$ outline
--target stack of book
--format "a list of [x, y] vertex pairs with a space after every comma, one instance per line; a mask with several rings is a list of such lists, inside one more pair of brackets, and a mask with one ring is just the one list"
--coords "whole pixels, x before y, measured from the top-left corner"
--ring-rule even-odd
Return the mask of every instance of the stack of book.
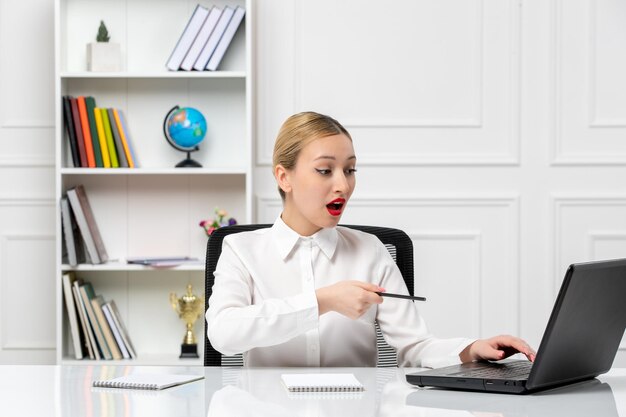
[[197, 5], [167, 62], [166, 67], [172, 71], [183, 70], [188, 71], [192, 70], [201, 71], [207, 70], [214, 71], [219, 67], [221, 61], [245, 15], [245, 9], [239, 6], [235, 8], [226, 5], [223, 9], [215, 7], [208, 8]]
[[86, 358], [95, 359], [115, 360], [136, 358], [136, 352], [131, 342], [127, 331], [122, 321], [114, 300], [105, 301], [102, 295], [96, 295], [92, 284], [76, 277], [73, 272], [63, 273], [63, 291], [66, 308], [68, 315], [75, 358], [80, 359]]
[[136, 168], [136, 160], [131, 143], [127, 122], [121, 110], [112, 108], [98, 108], [93, 97], [80, 96], [75, 98], [71, 96], [63, 96], [63, 114], [74, 167], [91, 168], [101, 167], [106, 168]]
[[66, 191], [66, 196], [61, 198], [62, 233], [65, 246], [65, 252], [67, 255], [67, 262], [72, 266], [76, 266], [80, 263], [85, 263], [100, 264], [108, 261], [108, 255], [106, 250], [85, 191], [83, 185], [79, 185]]

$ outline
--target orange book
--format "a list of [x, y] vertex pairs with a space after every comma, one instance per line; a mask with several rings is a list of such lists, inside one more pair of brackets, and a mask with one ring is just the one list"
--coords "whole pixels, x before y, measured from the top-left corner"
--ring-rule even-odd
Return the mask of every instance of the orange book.
[[95, 168], [96, 166], [95, 157], [92, 140], [91, 134], [89, 126], [87, 110], [84, 96], [77, 97], [77, 101], [80, 118], [84, 141], [88, 165], [89, 168]]
[[113, 109], [114, 116], [115, 120], [121, 139], [124, 150], [124, 154], [125, 154], [127, 159], [129, 168], [134, 168], [135, 166], [129, 147], [129, 144], [118, 113], [118, 109]]

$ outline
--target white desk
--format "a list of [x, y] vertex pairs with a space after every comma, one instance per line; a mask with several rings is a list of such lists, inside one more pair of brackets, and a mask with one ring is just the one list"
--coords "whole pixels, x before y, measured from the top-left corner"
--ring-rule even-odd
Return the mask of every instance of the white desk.
[[[615, 369], [593, 381], [526, 396], [458, 392], [416, 388], [406, 384], [404, 376], [410, 369], [347, 368], [326, 368], [320, 372], [353, 372], [366, 388], [366, 392], [353, 394], [288, 394], [280, 382], [280, 373], [304, 371], [300, 369], [254, 369], [183, 367], [86, 366], [0, 366], [0, 416], [110, 417], [117, 416], [157, 417], [162, 416], [226, 417], [251, 416], [270, 417], [293, 416], [394, 416], [477, 416], [626, 417], [626, 369]], [[129, 372], [151, 372], [205, 374], [204, 380], [156, 392], [129, 390], [109, 390], [91, 388], [91, 380], [114, 377]], [[316, 372], [314, 368], [303, 372]]]

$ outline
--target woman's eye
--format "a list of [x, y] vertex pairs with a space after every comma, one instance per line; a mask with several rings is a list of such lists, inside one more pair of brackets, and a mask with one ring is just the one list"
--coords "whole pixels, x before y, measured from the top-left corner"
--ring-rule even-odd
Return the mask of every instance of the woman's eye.
[[316, 171], [322, 175], [329, 175], [331, 171], [330, 169], [316, 169]]
[[346, 174], [347, 175], [352, 175], [358, 171], [354, 168], [349, 168], [351, 169], [347, 169], [344, 171]]

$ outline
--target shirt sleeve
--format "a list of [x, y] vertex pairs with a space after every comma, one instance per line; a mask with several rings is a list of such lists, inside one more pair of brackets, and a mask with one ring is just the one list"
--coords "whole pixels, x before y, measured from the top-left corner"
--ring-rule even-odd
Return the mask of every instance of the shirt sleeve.
[[[436, 368], [461, 363], [459, 353], [475, 340], [462, 338], [439, 339], [430, 334], [425, 323], [418, 310], [416, 302], [399, 299], [387, 298], [378, 306], [377, 319], [383, 335], [388, 344], [396, 349], [399, 367], [423, 367]], [[403, 278], [397, 266], [384, 246], [381, 244], [377, 246], [377, 257], [380, 261], [380, 270], [379, 274], [382, 278], [380, 285], [391, 293], [409, 294]]]
[[287, 341], [305, 332], [318, 327], [319, 319], [317, 299], [314, 291], [306, 292], [290, 297], [265, 299], [258, 304], [252, 304], [254, 285], [247, 269], [226, 238], [215, 272], [215, 279], [206, 315], [207, 325], [207, 335], [213, 347], [225, 355], [232, 355], [244, 352], [257, 347], [273, 346]]

